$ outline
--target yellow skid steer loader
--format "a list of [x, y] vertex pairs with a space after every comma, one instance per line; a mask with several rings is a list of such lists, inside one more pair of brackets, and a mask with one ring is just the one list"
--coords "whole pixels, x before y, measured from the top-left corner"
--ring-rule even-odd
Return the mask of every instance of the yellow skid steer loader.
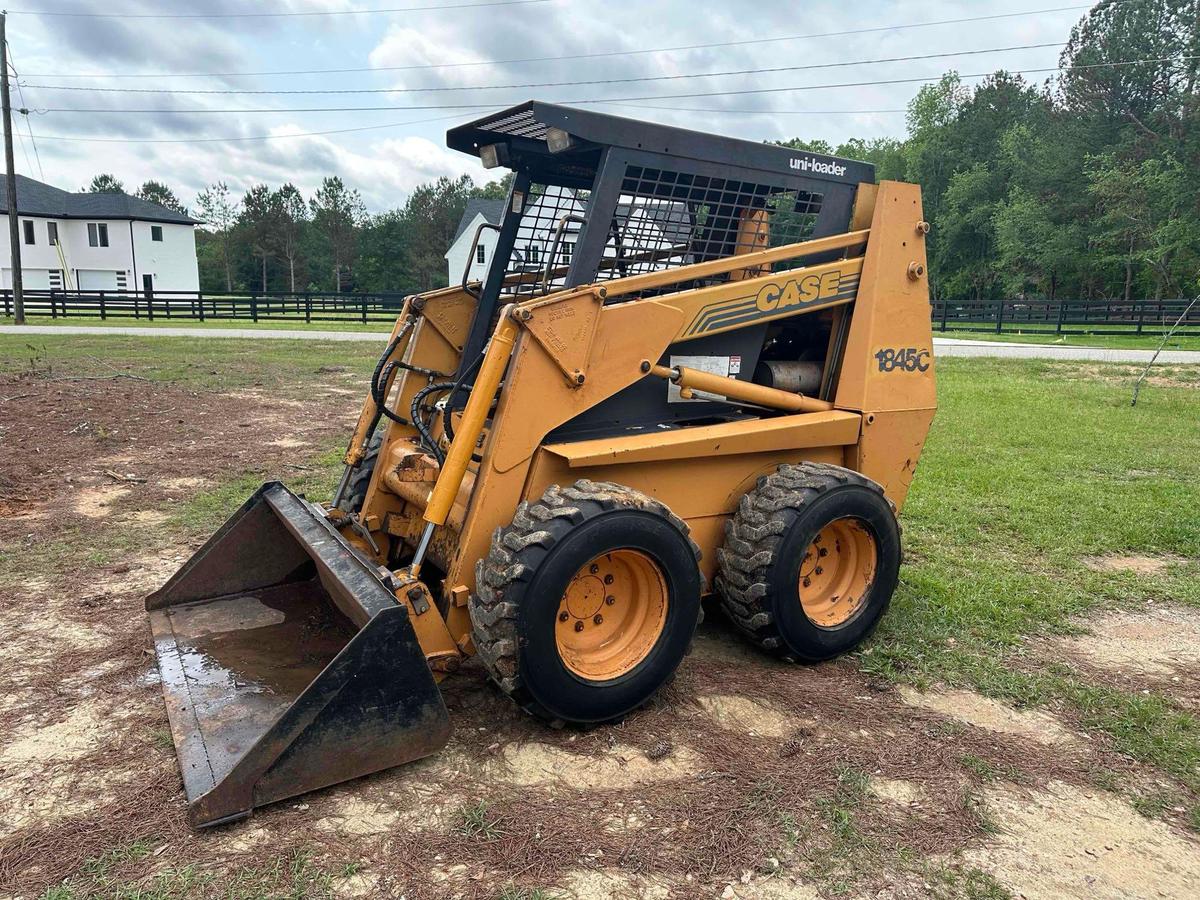
[[[477, 653], [495, 684], [527, 711], [550, 722], [611, 722], [643, 704], [671, 675], [686, 654], [708, 592], [750, 642], [793, 661], [821, 661], [854, 647], [876, 627], [896, 585], [901, 556], [897, 520], [936, 406], [921, 200], [917, 186], [875, 180], [869, 164], [530, 101], [449, 131], [448, 145], [515, 173], [498, 224], [483, 220], [471, 235], [462, 283], [405, 299], [345, 455], [345, 470], [332, 504], [314, 504], [274, 482], [263, 485], [174, 577], [147, 600], [171, 726], [195, 826], [247, 817], [252, 808], [434, 753], [452, 732], [437, 683]], [[485, 262], [485, 276], [470, 281], [471, 262]]]

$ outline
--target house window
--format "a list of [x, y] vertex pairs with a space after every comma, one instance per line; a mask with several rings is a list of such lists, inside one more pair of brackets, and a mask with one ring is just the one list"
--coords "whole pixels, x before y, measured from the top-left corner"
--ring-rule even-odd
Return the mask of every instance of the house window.
[[486, 259], [486, 249], [484, 245], [477, 245], [476, 254], [476, 262], [481, 265], [485, 263]]
[[571, 261], [573, 248], [573, 242], [564, 242], [562, 245], [562, 257], [564, 264], [569, 265]]
[[31, 245], [35, 244], [35, 240], [34, 223], [29, 220], [23, 220], [24, 244]]
[[163, 231], [161, 226], [155, 225], [151, 225], [151, 239], [155, 242], [163, 242]]
[[534, 265], [538, 265], [540, 261], [540, 246], [535, 244], [531, 244], [527, 246], [527, 258], [530, 264]]
[[57, 223], [53, 222], [47, 222], [47, 227], [48, 241], [51, 246], [55, 246], [58, 245], [58, 232]]
[[88, 223], [88, 232], [89, 246], [94, 247], [109, 247], [108, 227], [106, 223]]

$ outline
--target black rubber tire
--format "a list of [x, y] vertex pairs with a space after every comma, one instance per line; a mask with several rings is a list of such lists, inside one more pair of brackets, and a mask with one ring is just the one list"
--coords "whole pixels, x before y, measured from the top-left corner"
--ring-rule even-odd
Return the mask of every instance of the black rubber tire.
[[[851, 470], [827, 464], [805, 463], [781, 466], [777, 472], [760, 478], [755, 488], [742, 497], [735, 515], [726, 523], [724, 546], [718, 552], [716, 585], [724, 612], [750, 641], [787, 659], [809, 662], [822, 661], [852, 650], [873, 632], [888, 607], [898, 580], [901, 555], [900, 530], [893, 508], [879, 484]], [[799, 571], [805, 551], [819, 531], [832, 520], [849, 516], [862, 520], [876, 540], [876, 576], [858, 613], [837, 627], [823, 627], [808, 619], [798, 597]]]
[[[527, 712], [549, 722], [591, 724], [616, 720], [645, 703], [671, 677], [690, 647], [699, 618], [703, 579], [698, 567], [700, 553], [685, 523], [660, 502], [622, 485], [581, 480], [569, 487], [551, 486], [537, 502], [522, 502], [510, 526], [496, 530], [488, 556], [476, 564], [477, 589], [469, 603], [476, 649], [492, 680]], [[563, 592], [578, 569], [607, 550], [638, 549], [659, 564], [668, 590], [667, 613], [662, 632], [646, 657], [633, 670], [609, 681], [589, 681], [574, 674], [562, 663], [555, 640], [555, 620]]]
[[383, 439], [383, 432], [378, 432], [369, 440], [366, 452], [362, 460], [352, 470], [343, 499], [341, 508], [352, 514], [356, 514], [361, 511], [365, 502], [366, 494], [377, 462]]

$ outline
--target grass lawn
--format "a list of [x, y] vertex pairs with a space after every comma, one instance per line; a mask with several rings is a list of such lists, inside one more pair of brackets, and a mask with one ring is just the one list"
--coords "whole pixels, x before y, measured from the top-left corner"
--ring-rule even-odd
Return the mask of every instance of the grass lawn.
[[[1134, 695], [1091, 683], [1065, 666], [1014, 666], [1030, 636], [1071, 630], [1071, 618], [1103, 606], [1137, 608], [1164, 602], [1200, 606], [1200, 391], [1191, 383], [1153, 388], [1131, 409], [1129, 378], [1104, 378], [1107, 367], [1080, 368], [1059, 362], [948, 359], [939, 362], [939, 409], [904, 515], [907, 562], [891, 612], [861, 661], [890, 680], [923, 683], [935, 680], [972, 688], [1022, 705], [1067, 704], [1088, 724], [1109, 733], [1122, 748], [1200, 790], [1200, 721], [1153, 692]], [[1159, 577], [1093, 571], [1083, 560], [1106, 553], [1140, 554], [1178, 560]]]
[[[1156, 349], [1162, 341], [1164, 331], [1147, 328], [1143, 334], [1070, 334], [1058, 335], [1052, 332], [1005, 332], [997, 335], [994, 331], [970, 331], [962, 330], [934, 331], [934, 338], [1040, 344], [1067, 346], [1098, 347], [1121, 349]], [[1193, 329], [1192, 333], [1172, 336], [1163, 347], [1169, 350], [1200, 350], [1200, 335]]]
[[[102, 320], [97, 316], [78, 316], [53, 318], [48, 316], [27, 316], [27, 324], [38, 325], [60, 325], [102, 327], [240, 328], [325, 331], [375, 332], [387, 335], [391, 330], [394, 320], [380, 318], [378, 313], [371, 313], [376, 320], [364, 323], [356, 319], [318, 320], [307, 323], [302, 319], [271, 319], [261, 318], [257, 323], [247, 319], [219, 319], [207, 318], [202, 322], [196, 319], [179, 317], [173, 318], [157, 315], [152, 321], [146, 318], [114, 317]], [[14, 319], [10, 316], [0, 316], [0, 325], [14, 325]]]
[[211, 341], [180, 337], [149, 338], [96, 335], [0, 335], [0, 373], [37, 369], [61, 369], [63, 375], [85, 374], [93, 377], [112, 376], [116, 370], [154, 381], [185, 384], [198, 389], [217, 389], [262, 386], [300, 392], [334, 367], [370, 375], [384, 344], [310, 340], [256, 340], [226, 339]]

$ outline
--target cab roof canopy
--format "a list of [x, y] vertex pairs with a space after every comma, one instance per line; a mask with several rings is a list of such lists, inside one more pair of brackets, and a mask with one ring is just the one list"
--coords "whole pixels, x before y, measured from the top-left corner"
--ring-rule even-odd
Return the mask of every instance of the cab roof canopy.
[[539, 101], [530, 101], [448, 130], [448, 147], [480, 157], [486, 165], [497, 165], [527, 172], [535, 180], [585, 187], [593, 183], [605, 148], [620, 148], [659, 155], [667, 159], [686, 159], [719, 167], [801, 177], [813, 181], [850, 185], [875, 181], [874, 166], [869, 163], [790, 149], [775, 145], [672, 127]]

